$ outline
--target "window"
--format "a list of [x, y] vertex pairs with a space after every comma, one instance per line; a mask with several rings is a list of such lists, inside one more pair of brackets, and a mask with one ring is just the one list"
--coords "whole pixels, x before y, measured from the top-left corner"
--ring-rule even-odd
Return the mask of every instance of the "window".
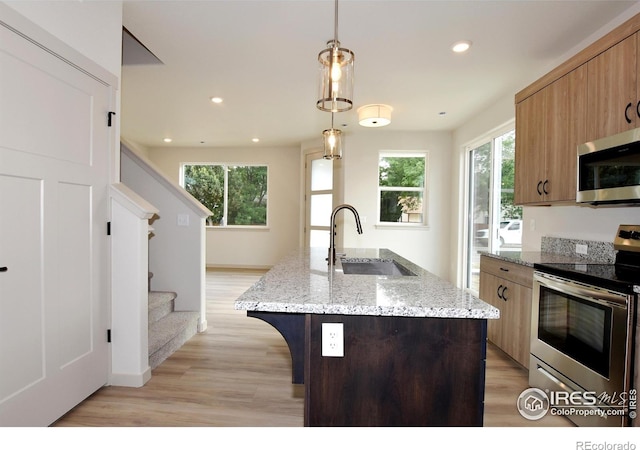
[[267, 190], [268, 170], [267, 166], [250, 165], [204, 164], [182, 164], [181, 182], [182, 186], [213, 213], [206, 221], [208, 226], [267, 226]]
[[479, 270], [480, 254], [484, 251], [492, 251], [498, 249], [520, 251], [522, 238], [522, 208], [514, 204], [515, 131], [511, 125], [487, 136], [467, 148], [467, 176], [468, 190], [467, 195], [468, 215], [466, 247], [465, 287], [477, 293], [479, 289]]
[[427, 156], [425, 152], [412, 153], [381, 152], [379, 158], [379, 197], [379, 223], [410, 224], [426, 224], [426, 164]]

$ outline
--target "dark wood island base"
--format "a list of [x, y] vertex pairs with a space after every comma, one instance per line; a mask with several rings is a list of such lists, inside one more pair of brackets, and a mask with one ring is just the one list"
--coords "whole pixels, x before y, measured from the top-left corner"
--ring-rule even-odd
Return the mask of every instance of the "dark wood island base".
[[[486, 340], [487, 319], [377, 316], [272, 313], [248, 311], [248, 315], [267, 321], [283, 334], [292, 354], [294, 383], [303, 368], [305, 389], [305, 426], [482, 426], [485, 378]], [[322, 323], [342, 323], [344, 328], [344, 357], [322, 357]], [[300, 334], [304, 332], [304, 348], [300, 347]], [[304, 368], [299, 367], [304, 360]]]

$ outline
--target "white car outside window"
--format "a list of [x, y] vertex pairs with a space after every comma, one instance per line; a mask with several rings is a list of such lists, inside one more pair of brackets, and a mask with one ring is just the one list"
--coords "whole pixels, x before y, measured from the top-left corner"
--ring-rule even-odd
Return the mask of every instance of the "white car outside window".
[[[500, 222], [500, 228], [498, 233], [499, 243], [500, 246], [508, 245], [512, 246], [516, 245], [517, 246], [521, 244], [522, 238], [522, 219], [508, 219]], [[488, 245], [489, 229], [483, 229], [476, 232], [476, 243], [484, 247]]]

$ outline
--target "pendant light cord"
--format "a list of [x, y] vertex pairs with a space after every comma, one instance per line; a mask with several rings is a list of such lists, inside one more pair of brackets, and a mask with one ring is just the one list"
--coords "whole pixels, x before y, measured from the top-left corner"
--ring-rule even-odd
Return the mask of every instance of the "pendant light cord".
[[334, 25], [334, 42], [337, 47], [338, 43], [338, 0], [336, 0], [335, 2], [335, 6]]

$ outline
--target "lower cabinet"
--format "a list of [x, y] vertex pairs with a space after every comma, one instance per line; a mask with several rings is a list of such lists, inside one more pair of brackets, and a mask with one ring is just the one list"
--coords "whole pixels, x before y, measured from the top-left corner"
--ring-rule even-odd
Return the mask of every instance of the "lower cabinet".
[[500, 318], [496, 320], [489, 320], [487, 327], [488, 340], [497, 346], [525, 368], [529, 369], [531, 319], [531, 307], [533, 272], [533, 268], [481, 255], [479, 296], [484, 301], [500, 310]]

